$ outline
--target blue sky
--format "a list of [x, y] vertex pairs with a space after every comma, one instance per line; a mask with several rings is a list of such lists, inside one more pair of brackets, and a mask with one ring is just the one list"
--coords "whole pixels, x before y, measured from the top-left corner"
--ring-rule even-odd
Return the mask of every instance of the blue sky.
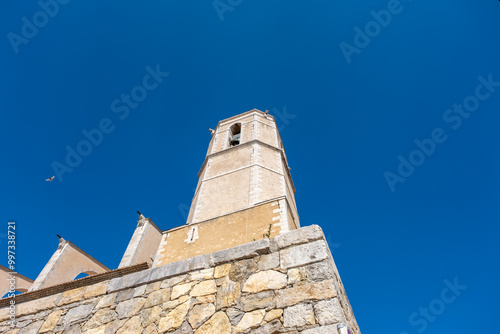
[[[498, 311], [498, 256], [500, 161], [498, 127], [500, 120], [499, 1], [314, 1], [310, 2], [239, 0], [203, 1], [67, 1], [55, 6], [44, 6], [51, 15], [40, 13], [43, 6], [35, 1], [7, 1], [0, 13], [1, 47], [0, 106], [2, 113], [0, 137], [0, 172], [3, 178], [0, 194], [0, 227], [15, 219], [17, 227], [17, 270], [34, 280], [57, 247], [58, 233], [111, 268], [116, 268], [135, 228], [138, 209], [164, 230], [186, 223], [183, 210], [189, 206], [210, 138], [208, 127], [215, 128], [217, 121], [254, 108], [271, 110], [279, 123], [294, 181], [299, 214], [303, 225], [319, 224], [327, 235], [358, 322], [363, 333], [439, 333], [498, 332], [493, 320]], [[79, 147], [88, 154], [68, 167], [51, 183], [43, 181], [54, 174], [54, 164], [66, 165], [67, 149], [76, 149], [86, 134], [100, 127], [108, 131], [90, 147]], [[157, 82], [147, 81], [150, 91], [140, 87], [149, 72], [159, 71]], [[141, 101], [127, 104], [120, 99], [133, 93]], [[6, 246], [5, 233], [0, 231], [0, 245]], [[0, 263], [7, 265], [6, 255]]]

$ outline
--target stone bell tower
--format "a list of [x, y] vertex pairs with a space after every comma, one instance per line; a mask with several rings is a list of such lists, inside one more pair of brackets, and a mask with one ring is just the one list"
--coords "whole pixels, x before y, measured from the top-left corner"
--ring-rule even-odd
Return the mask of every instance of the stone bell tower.
[[280, 217], [272, 222], [283, 232], [299, 227], [299, 221], [294, 196], [295, 191], [289, 170], [285, 151], [273, 116], [255, 109], [239, 115], [220, 121], [215, 130], [211, 130], [212, 134], [207, 154], [199, 173], [199, 181], [186, 224], [194, 224], [227, 215], [244, 210], [252, 211], [255, 207], [271, 202], [277, 204], [273, 211], [279, 209]]
[[294, 196], [295, 190], [291, 177], [286, 155], [274, 117], [256, 109], [220, 121], [212, 132], [206, 157], [198, 174], [199, 180], [192, 202], [186, 225], [164, 232], [162, 241], [155, 259], [155, 265], [160, 265], [192, 256], [201, 255], [244, 244], [252, 241], [275, 236], [299, 228], [300, 224]]

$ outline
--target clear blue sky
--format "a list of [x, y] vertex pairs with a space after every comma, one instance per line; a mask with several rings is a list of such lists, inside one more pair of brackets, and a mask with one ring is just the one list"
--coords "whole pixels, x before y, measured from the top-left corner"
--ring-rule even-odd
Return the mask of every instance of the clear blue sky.
[[[327, 235], [356, 316], [363, 333], [497, 333], [498, 287], [500, 164], [500, 73], [498, 41], [500, 2], [496, 1], [350, 1], [277, 1], [221, 0], [216, 10], [212, 1], [72, 1], [45, 8], [51, 15], [38, 13], [43, 9], [36, 1], [6, 1], [0, 14], [1, 47], [0, 106], [3, 115], [0, 124], [0, 172], [2, 179], [0, 198], [0, 224], [6, 232], [9, 219], [17, 222], [17, 269], [34, 280], [57, 247], [57, 233], [70, 240], [109, 267], [116, 269], [136, 225], [138, 209], [164, 230], [186, 223], [181, 209], [189, 206], [210, 138], [207, 128], [216, 126], [217, 121], [254, 108], [289, 116], [277, 117], [294, 179], [299, 213], [303, 225], [319, 224]], [[66, 165], [67, 146], [74, 150], [85, 137], [84, 133], [102, 126], [109, 131], [85, 158], [50, 183], [43, 181], [54, 174], [54, 161]], [[141, 89], [144, 77], [157, 68], [163, 74], [145, 81], [150, 90]], [[120, 100], [133, 92], [140, 102]], [[452, 294], [444, 280], [461, 287]], [[5, 233], [0, 230], [0, 247], [6, 248]], [[80, 150], [90, 150], [82, 143]], [[0, 261], [7, 265], [6, 255]]]

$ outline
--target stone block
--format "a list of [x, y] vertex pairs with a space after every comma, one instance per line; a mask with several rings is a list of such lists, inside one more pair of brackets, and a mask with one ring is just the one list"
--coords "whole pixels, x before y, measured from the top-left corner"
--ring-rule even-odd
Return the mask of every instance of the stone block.
[[303, 244], [322, 239], [325, 240], [324, 234], [321, 228], [317, 225], [313, 225], [305, 227], [299, 229], [293, 230], [275, 237], [274, 239], [279, 249], [283, 249], [290, 246]]
[[63, 311], [61, 310], [56, 310], [49, 315], [41, 327], [39, 331], [39, 333], [45, 333], [53, 331], [56, 326]]
[[260, 240], [242, 245], [228, 249], [216, 252], [211, 254], [210, 259], [210, 264], [213, 266], [239, 260], [251, 258], [264, 254], [270, 253], [270, 242], [268, 238]]
[[293, 327], [300, 327], [308, 325], [313, 325], [316, 323], [315, 319], [312, 305], [308, 304], [297, 304], [299, 305], [292, 306], [285, 309], [283, 314], [284, 320], [284, 327], [288, 328]]
[[214, 305], [210, 303], [211, 304], [207, 304], [195, 305], [189, 313], [188, 318], [187, 318], [189, 323], [193, 329], [197, 329], [199, 327], [214, 314], [216, 310]]
[[249, 334], [273, 334], [278, 333], [282, 326], [282, 323], [277, 319], [274, 320], [256, 329], [251, 331]]
[[66, 323], [70, 323], [84, 318], [90, 315], [91, 312], [94, 306], [93, 304], [84, 304], [77, 307], [70, 309], [67, 313], [64, 318], [64, 322]]
[[274, 291], [265, 291], [256, 294], [244, 295], [241, 299], [241, 308], [246, 312], [252, 311], [258, 309], [270, 309], [275, 307]]
[[201, 282], [194, 286], [190, 293], [190, 296], [195, 297], [207, 295], [215, 293], [217, 289], [216, 284], [214, 280], [207, 280]]
[[319, 240], [311, 243], [294, 246], [284, 249], [280, 251], [280, 262], [281, 268], [285, 269], [297, 267], [327, 259], [329, 256], [325, 240]]
[[321, 301], [317, 302], [314, 306], [314, 310], [317, 318], [320, 325], [327, 325], [341, 323], [346, 323], [338, 297], [333, 299]]
[[157, 280], [161, 280], [175, 276], [187, 273], [190, 271], [190, 259], [184, 260], [166, 264], [161, 266], [150, 269], [152, 271], [150, 279], [153, 281]]
[[217, 288], [216, 301], [216, 306], [217, 310], [235, 305], [239, 302], [240, 296], [241, 296], [240, 283], [233, 281], [226, 277], [221, 285]]
[[196, 330], [196, 334], [230, 334], [232, 333], [231, 329], [231, 325], [228, 318], [224, 312], [217, 312], [207, 321], [199, 328]]
[[210, 256], [208, 255], [201, 255], [193, 257], [192, 257], [189, 262], [189, 268], [190, 270], [194, 270], [205, 269], [210, 267]]
[[243, 287], [243, 292], [254, 293], [267, 290], [275, 290], [284, 288], [287, 284], [287, 275], [281, 273], [277, 271], [271, 270], [262, 271], [252, 275], [247, 279]]
[[258, 269], [261, 271], [278, 268], [280, 266], [279, 253], [280, 252], [274, 252], [274, 253], [262, 255], [261, 256], [258, 262]]
[[263, 319], [265, 315], [265, 311], [263, 310], [257, 310], [252, 312], [246, 313], [244, 315], [238, 324], [234, 329], [235, 333], [240, 333], [250, 328], [256, 328], [259, 326]]
[[332, 298], [336, 296], [336, 293], [333, 284], [333, 280], [328, 280], [322, 282], [310, 283], [282, 290], [276, 291], [276, 297], [277, 307], [281, 308], [294, 305], [306, 300], [322, 300]]

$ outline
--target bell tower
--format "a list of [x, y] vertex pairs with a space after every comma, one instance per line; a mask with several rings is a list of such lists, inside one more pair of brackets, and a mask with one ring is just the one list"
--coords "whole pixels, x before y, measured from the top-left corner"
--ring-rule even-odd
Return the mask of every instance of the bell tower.
[[291, 177], [284, 148], [273, 116], [258, 110], [254, 109], [219, 122], [215, 130], [211, 130], [212, 135], [207, 154], [198, 175], [199, 180], [189, 213], [187, 224], [194, 224], [239, 212], [252, 209], [263, 204], [273, 202], [275, 207], [273, 211], [281, 213], [279, 218], [270, 222], [274, 226], [278, 226], [281, 233], [300, 227], [294, 196], [295, 190]]
[[271, 238], [300, 227], [294, 196], [295, 190], [291, 177], [284, 148], [273, 115], [254, 109], [218, 122], [214, 131], [210, 129], [211, 137], [207, 153], [198, 175], [199, 179], [186, 224], [163, 232], [162, 239], [154, 260], [154, 267], [200, 255], [208, 254], [265, 238]]

